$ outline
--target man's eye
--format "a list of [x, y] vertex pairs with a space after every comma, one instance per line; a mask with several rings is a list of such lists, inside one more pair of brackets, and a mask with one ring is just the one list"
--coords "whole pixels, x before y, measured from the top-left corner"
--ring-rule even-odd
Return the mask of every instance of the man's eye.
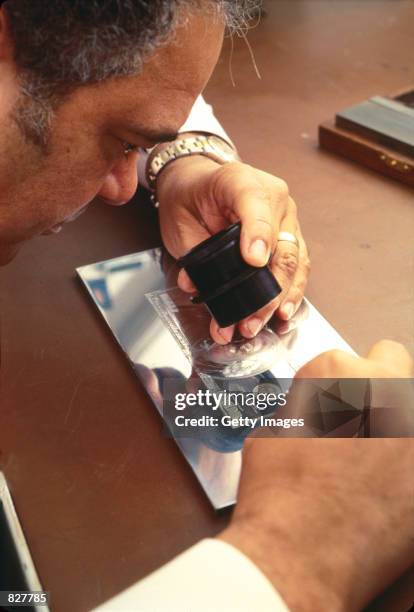
[[123, 142], [124, 153], [127, 154], [131, 152], [138, 151], [140, 147], [137, 146], [130, 143], [126, 141]]

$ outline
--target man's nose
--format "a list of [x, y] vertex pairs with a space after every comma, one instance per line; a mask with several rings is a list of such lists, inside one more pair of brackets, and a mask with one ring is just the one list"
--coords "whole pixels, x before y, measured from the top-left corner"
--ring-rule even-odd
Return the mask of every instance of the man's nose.
[[132, 198], [136, 191], [138, 186], [137, 167], [137, 152], [129, 152], [125, 157], [118, 161], [112, 168], [110, 172], [105, 178], [103, 183], [97, 195], [108, 204], [116, 206], [124, 204]]

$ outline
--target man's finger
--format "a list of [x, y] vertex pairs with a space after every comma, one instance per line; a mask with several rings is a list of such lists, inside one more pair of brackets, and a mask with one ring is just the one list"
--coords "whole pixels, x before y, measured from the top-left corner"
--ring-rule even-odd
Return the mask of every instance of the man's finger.
[[[242, 335], [251, 338], [258, 334], [282, 302], [286, 305], [281, 318], [286, 320], [291, 318], [299, 306], [302, 300], [308, 272], [308, 259], [306, 246], [297, 223], [296, 206], [293, 200], [289, 198], [287, 209], [278, 229], [274, 234], [275, 244], [277, 244], [276, 252], [273, 257], [270, 267], [282, 288], [282, 294], [262, 309], [240, 323], [239, 328]], [[277, 242], [278, 230], [288, 232], [299, 239], [299, 249], [296, 244], [287, 241]], [[299, 255], [299, 251], [303, 245], [303, 257]]]
[[412, 358], [408, 351], [402, 344], [388, 340], [381, 340], [374, 345], [370, 350], [367, 358], [371, 361], [373, 361], [378, 364], [389, 368], [390, 373], [395, 372], [395, 377], [409, 377], [413, 376], [414, 370], [414, 363]]
[[285, 215], [288, 199], [288, 187], [282, 179], [274, 179], [270, 188], [259, 182], [254, 176], [246, 175], [243, 180], [243, 184], [238, 183], [237, 196], [234, 200], [233, 210], [241, 222], [241, 252], [246, 262], [255, 266], [263, 266], [267, 264], [271, 254], [276, 246], [276, 241], [281, 218]]
[[362, 378], [403, 377], [412, 377], [414, 366], [413, 359], [403, 345], [389, 340], [381, 340], [372, 347], [366, 359], [364, 359], [340, 350], [332, 350], [320, 355], [303, 366], [296, 374], [296, 378]]
[[279, 305], [280, 301], [280, 296], [277, 297], [255, 313], [239, 323], [239, 328], [240, 332], [244, 337], [251, 338], [255, 337], [263, 328], [268, 322]]
[[187, 273], [184, 269], [181, 269], [178, 275], [177, 282], [178, 287], [183, 291], [187, 293], [195, 293], [197, 290]]
[[[287, 211], [280, 224], [280, 231], [297, 239], [298, 243], [293, 242], [286, 240], [277, 240], [277, 246], [270, 265], [272, 271], [283, 291], [280, 302], [286, 303], [286, 297], [295, 277], [299, 263], [299, 253], [300, 247], [299, 243], [298, 228], [296, 212], [296, 206], [290, 197]], [[286, 320], [292, 317], [300, 302], [300, 297], [296, 294], [295, 302], [290, 305], [291, 312], [288, 312], [286, 305]]]
[[319, 355], [300, 368], [295, 374], [295, 378], [313, 379], [322, 378], [359, 378], [364, 377], [369, 378], [371, 369], [367, 361], [344, 351], [335, 349], [326, 352]]
[[225, 345], [229, 343], [232, 339], [234, 334], [235, 329], [235, 325], [232, 325], [225, 328], [220, 328], [217, 323], [213, 318], [210, 324], [210, 334], [213, 340], [217, 343], [221, 345]]
[[278, 312], [279, 317], [284, 320], [289, 320], [297, 311], [303, 299], [310, 270], [310, 262], [307, 247], [300, 229], [300, 225], [297, 225], [296, 233], [299, 243], [298, 261], [297, 268], [290, 286], [282, 299]]
[[[279, 308], [282, 302], [286, 303], [287, 296], [290, 295], [291, 307], [292, 311], [290, 315], [285, 314], [282, 318], [287, 319], [291, 318], [299, 306], [303, 297], [305, 271], [301, 268], [300, 272], [297, 277], [297, 285], [293, 285], [298, 268], [299, 247], [291, 242], [277, 242], [276, 251], [272, 258], [270, 268], [282, 289], [282, 293], [261, 309], [241, 322], [239, 324], [240, 333], [244, 336], [250, 338], [255, 337], [267, 323], [272, 316], [275, 310]], [[296, 207], [292, 199], [288, 209], [280, 225], [280, 231], [288, 232], [294, 236], [298, 234], [297, 229]]]
[[253, 188], [249, 191], [244, 191], [238, 200], [236, 211], [241, 221], [241, 232], [240, 247], [243, 258], [249, 264], [255, 266], [263, 266], [267, 264], [269, 260], [274, 242], [274, 226], [275, 226], [271, 199], [259, 186], [257, 190]]
[[216, 201], [220, 203], [220, 207], [225, 216], [233, 222], [241, 220], [241, 253], [246, 262], [255, 266], [263, 266], [267, 264], [276, 244], [276, 238], [281, 218], [285, 215], [288, 199], [288, 188], [286, 183], [281, 179], [256, 170], [245, 164], [235, 162], [222, 167], [214, 194]]
[[[282, 290], [280, 302], [286, 303], [286, 298], [291, 287], [296, 274], [299, 262], [299, 249], [297, 245], [289, 242], [280, 242], [278, 245], [277, 250], [272, 259], [270, 267], [272, 272], [276, 278]], [[294, 314], [295, 310], [292, 304], [292, 310], [286, 318], [289, 319]]]

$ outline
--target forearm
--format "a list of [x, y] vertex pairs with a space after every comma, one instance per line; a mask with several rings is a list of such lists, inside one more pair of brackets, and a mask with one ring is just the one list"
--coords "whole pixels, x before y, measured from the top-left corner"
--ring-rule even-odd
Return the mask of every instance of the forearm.
[[[312, 612], [317, 609], [337, 612], [359, 612], [412, 565], [413, 551], [412, 521], [414, 506], [412, 492], [413, 440], [363, 439], [287, 440], [256, 439], [244, 457], [244, 469], [251, 477], [242, 479], [238, 495], [239, 499], [230, 527], [218, 536], [241, 550], [262, 570], [287, 603], [288, 607], [296, 612]], [[257, 474], [267, 465], [271, 466], [270, 456], [277, 471], [267, 470], [267, 485], [261, 484]]]
[[218, 538], [232, 545], [251, 559], [270, 581], [291, 610], [295, 612], [313, 612], [317, 610], [329, 610], [329, 612], [350, 612], [358, 609], [351, 605], [352, 595], [352, 585], [346, 586], [349, 581], [344, 577], [349, 575], [347, 564], [343, 559], [335, 558], [338, 552], [336, 548], [330, 550], [316, 541], [311, 550], [305, 550], [303, 538], [299, 533], [294, 533], [292, 525], [273, 525], [271, 532], [251, 526], [247, 520], [244, 524], [230, 527], [221, 533]]

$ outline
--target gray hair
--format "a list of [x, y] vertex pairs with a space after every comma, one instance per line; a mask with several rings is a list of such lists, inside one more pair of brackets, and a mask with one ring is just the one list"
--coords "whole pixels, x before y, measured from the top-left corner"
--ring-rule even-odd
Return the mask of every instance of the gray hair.
[[13, 117], [28, 140], [40, 146], [45, 147], [53, 112], [74, 89], [82, 85], [94, 83], [110, 78], [137, 74], [142, 70], [144, 62], [161, 45], [170, 40], [181, 16], [186, 13], [181, 9], [205, 11], [215, 10], [231, 31], [244, 28], [260, 6], [262, 0], [7, 0], [5, 5], [10, 21], [22, 94], [16, 107]]

